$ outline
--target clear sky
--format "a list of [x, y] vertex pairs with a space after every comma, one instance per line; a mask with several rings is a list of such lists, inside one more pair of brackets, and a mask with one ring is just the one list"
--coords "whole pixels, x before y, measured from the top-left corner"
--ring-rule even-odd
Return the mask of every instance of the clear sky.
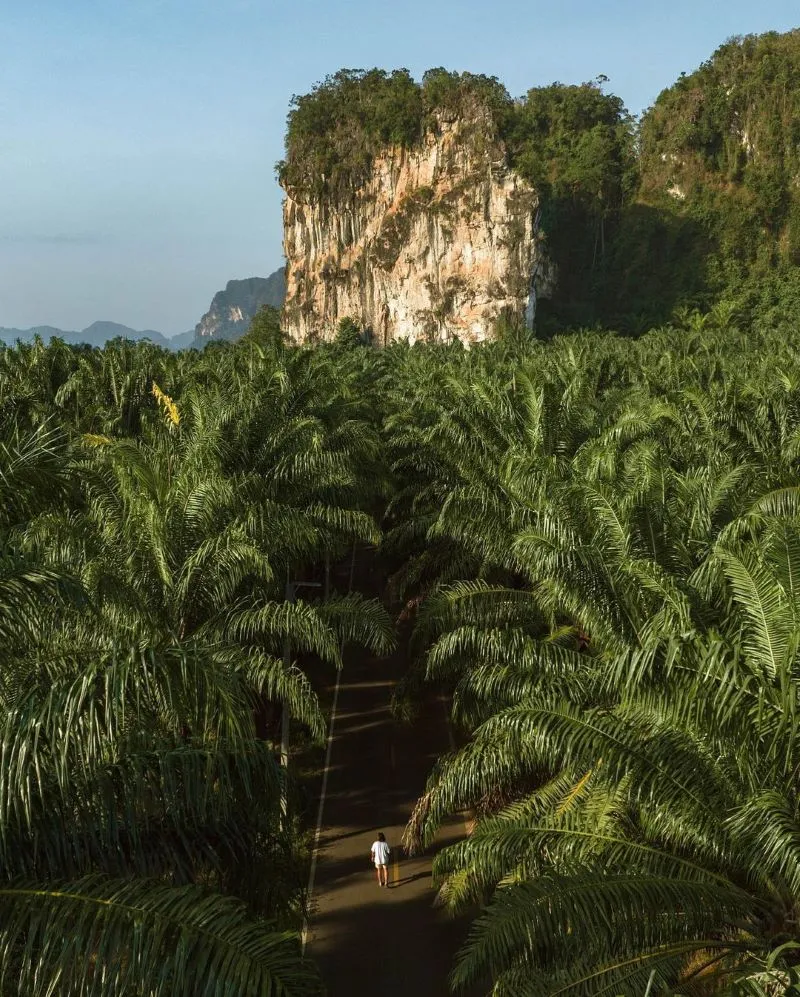
[[432, 66], [497, 75], [514, 96], [549, 82], [577, 83], [604, 74], [631, 111], [637, 114], [683, 71], [691, 71], [731, 35], [800, 26], [797, 0], [675, 0], [637, 3], [623, 0], [319, 0], [0, 0], [0, 326], [52, 325], [77, 330], [100, 318], [173, 334], [192, 328], [227, 279], [268, 274], [281, 264], [281, 193], [274, 179], [273, 165], [282, 155], [285, 117], [290, 97], [339, 68], [406, 67], [417, 77]]

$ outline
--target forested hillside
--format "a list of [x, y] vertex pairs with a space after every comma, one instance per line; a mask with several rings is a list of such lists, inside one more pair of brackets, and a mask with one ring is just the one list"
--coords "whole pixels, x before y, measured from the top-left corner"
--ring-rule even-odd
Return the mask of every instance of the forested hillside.
[[417, 83], [406, 70], [340, 71], [319, 84], [310, 94], [294, 97], [288, 120], [285, 160], [277, 166], [282, 184], [313, 197], [363, 184], [375, 156], [388, 145], [414, 146], [440, 115], [462, 115], [483, 108], [483, 127], [503, 138], [508, 162], [540, 192], [540, 226], [545, 248], [559, 273], [553, 296], [540, 302], [538, 330], [546, 335], [563, 328], [598, 325], [635, 334], [669, 319], [678, 308], [707, 308], [722, 300], [749, 316], [796, 314], [799, 301], [795, 273], [800, 235], [798, 112], [800, 69], [800, 31], [736, 38], [722, 45], [704, 65], [665, 90], [637, 122], [602, 77], [579, 85], [538, 86], [515, 100], [496, 78], [433, 68]]
[[[640, 122], [641, 179], [637, 202], [667, 216], [672, 215], [688, 255], [682, 275], [689, 290], [691, 268], [696, 271], [695, 301], [706, 303], [720, 296], [752, 314], [796, 317], [798, 305], [797, 265], [800, 261], [800, 57], [800, 31], [735, 39], [720, 47], [708, 62], [664, 92]], [[663, 269], [663, 277], [670, 278], [670, 268]]]

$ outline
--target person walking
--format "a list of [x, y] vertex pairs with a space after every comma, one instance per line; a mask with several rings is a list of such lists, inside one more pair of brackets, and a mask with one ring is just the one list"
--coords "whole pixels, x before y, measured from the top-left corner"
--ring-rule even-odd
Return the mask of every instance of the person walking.
[[383, 832], [379, 832], [377, 838], [373, 843], [371, 847], [371, 858], [375, 866], [376, 870], [377, 879], [379, 887], [388, 887], [388, 863], [390, 852], [390, 848], [384, 836]]

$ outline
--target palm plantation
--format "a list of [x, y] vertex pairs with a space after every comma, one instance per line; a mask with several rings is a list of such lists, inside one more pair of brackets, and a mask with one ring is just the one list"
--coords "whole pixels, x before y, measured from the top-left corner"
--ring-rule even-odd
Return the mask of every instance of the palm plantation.
[[[292, 717], [318, 739], [325, 725], [315, 693], [295, 658], [306, 651], [337, 668], [345, 638], [385, 651], [392, 639], [384, 612], [356, 596], [330, 594], [325, 604], [284, 603], [286, 573], [308, 571], [357, 542], [375, 542], [377, 534], [357, 472], [369, 457], [369, 433], [332, 411], [327, 422], [301, 400], [311, 387], [273, 357], [259, 367], [263, 384], [247, 412], [201, 396], [180, 370], [182, 358], [135, 356], [126, 345], [86, 354], [40, 345], [4, 353], [5, 437], [2, 472], [3, 542], [2, 604], [4, 729], [2, 759], [2, 957], [5, 989], [18, 979], [19, 993], [119, 993], [236, 992], [310, 994], [321, 990], [315, 969], [300, 956], [297, 933], [304, 912], [302, 863], [295, 816], [282, 814], [287, 773], [279, 767], [274, 746], [257, 735], [257, 717], [271, 703], [286, 703]], [[182, 385], [184, 396], [175, 402], [152, 376], [157, 368], [161, 382]], [[257, 423], [256, 401], [276, 416], [277, 428]], [[289, 394], [297, 405], [291, 416], [279, 407]], [[257, 460], [247, 449], [259, 437]]]
[[439, 902], [473, 921], [452, 973], [452, 988], [497, 994], [777, 994], [795, 982], [800, 860], [798, 653], [800, 646], [800, 357], [793, 332], [738, 327], [731, 312], [719, 309], [632, 340], [583, 332], [542, 344], [515, 337], [468, 352], [457, 345], [367, 350], [352, 336], [312, 349], [285, 346], [269, 326], [234, 344], [174, 356], [147, 344], [112, 343], [100, 351], [36, 343], [0, 353], [0, 487], [3, 746], [0, 752], [0, 960], [8, 993], [318, 993], [323, 985], [297, 940], [306, 909], [302, 793], [277, 756], [278, 717], [285, 704], [297, 743], [323, 736], [326, 719], [307, 668], [341, 668], [349, 641], [383, 654], [393, 643], [388, 611], [340, 583], [355, 548], [383, 547], [385, 604], [413, 625], [407, 677], [394, 693], [394, 709], [410, 723], [427, 688], [447, 695], [458, 746], [436, 764], [405, 832], [409, 850], [425, 849], [449, 814], [464, 813], [472, 832], [434, 860]]
[[[457, 910], [482, 909], [452, 975], [455, 988], [483, 981], [496, 994], [695, 992], [741, 989], [761, 993], [785, 986], [794, 949], [770, 955], [795, 936], [797, 818], [796, 765], [798, 543], [794, 363], [776, 371], [765, 348], [710, 325], [705, 330], [665, 331], [633, 344], [573, 338], [513, 365], [500, 356], [489, 377], [479, 360], [453, 390], [458, 400], [408, 423], [436, 428], [397, 431], [395, 444], [401, 468], [413, 450], [427, 501], [396, 509], [398, 536], [422, 535], [456, 549], [467, 571], [456, 581], [448, 568], [430, 573], [417, 627], [418, 674], [447, 688], [464, 746], [438, 764], [408, 826], [409, 846], [427, 845], [446, 814], [470, 810], [475, 831], [434, 863], [443, 902]], [[668, 334], [675, 345], [667, 367], [662, 349]]]

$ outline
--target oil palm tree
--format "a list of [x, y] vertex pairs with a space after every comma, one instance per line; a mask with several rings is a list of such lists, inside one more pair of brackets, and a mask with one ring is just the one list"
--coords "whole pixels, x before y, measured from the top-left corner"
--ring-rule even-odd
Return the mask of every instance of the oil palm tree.
[[522, 653], [507, 667], [517, 685], [504, 691], [506, 702], [478, 726], [470, 745], [441, 764], [421, 823], [477, 769], [485, 783], [515, 788], [514, 796], [479, 823], [470, 838], [446, 851], [436, 863], [445, 901], [457, 909], [479, 902], [486, 903], [453, 973], [456, 986], [491, 979], [495, 993], [639, 993], [649, 985], [657, 992], [692, 993], [759, 984], [772, 951], [795, 936], [798, 898], [797, 695], [798, 601], [800, 534], [797, 524], [766, 519], [752, 542], [718, 546], [714, 555], [721, 572], [720, 604], [727, 607], [719, 628], [653, 643], [649, 649], [604, 660], [596, 654], [557, 658], [562, 674], [530, 649], [527, 675]]
[[[342, 637], [386, 648], [390, 631], [384, 614], [355, 595], [320, 607], [282, 602], [286, 566], [326, 550], [325, 528], [340, 539], [376, 533], [366, 514], [329, 510], [325, 492], [282, 503], [268, 474], [225, 469], [231, 453], [225, 421], [199, 399], [185, 399], [182, 412], [162, 391], [154, 404], [138, 406], [142, 419], [137, 440], [95, 434], [69, 445], [63, 436], [50, 468], [45, 446], [35, 462], [9, 446], [4, 476], [9, 497], [4, 537], [7, 553], [26, 568], [25, 584], [4, 600], [2, 806], [0, 960], [23, 994], [50, 987], [61, 993], [216, 992], [233, 987], [263, 994], [318, 993], [320, 980], [299, 951], [297, 929], [303, 913], [295, 838], [280, 809], [285, 778], [271, 745], [256, 737], [255, 713], [264, 697], [286, 701], [315, 734], [323, 728], [316, 697], [299, 667], [282, 659], [285, 640], [339, 664]], [[54, 604], [53, 593], [67, 578], [72, 586]], [[58, 478], [59, 491], [36, 488]]]
[[[277, 805], [283, 776], [268, 746], [254, 738], [252, 713], [259, 691], [259, 663], [242, 655], [235, 663], [207, 641], [165, 639], [135, 599], [125, 615], [87, 570], [88, 559], [74, 558], [75, 572], [65, 572], [57, 557], [42, 559], [28, 534], [56, 516], [62, 503], [75, 501], [78, 491], [63, 435], [43, 431], [1, 451], [3, 569], [0, 591], [2, 737], [0, 823], [0, 954], [5, 990], [21, 993], [169, 993], [241, 986], [261, 994], [320, 992], [315, 969], [301, 958], [293, 925], [297, 920], [292, 845], [281, 827]], [[74, 552], [84, 542], [76, 518]]]
[[[790, 387], [776, 398], [775, 383], [752, 356], [710, 349], [705, 359], [690, 355], [665, 382], [651, 364], [653, 344], [610, 345], [593, 358], [580, 357], [580, 343], [556, 344], [548, 359], [530, 358], [509, 378], [502, 366], [462, 393], [459, 407], [428, 417], [445, 431], [428, 435], [422, 457], [439, 501], [407, 507], [406, 516], [424, 518], [424, 536], [445, 536], [471, 559], [474, 575], [433, 587], [418, 614], [417, 639], [427, 677], [452, 692], [453, 716], [468, 740], [437, 765], [408, 827], [411, 848], [430, 842], [444, 814], [471, 807], [476, 828], [466, 841], [443, 852], [434, 864], [444, 900], [456, 910], [484, 905], [453, 974], [455, 987], [485, 983], [495, 994], [697, 992], [775, 986], [791, 962], [796, 890], [791, 877], [797, 823], [793, 717], [797, 701], [795, 574], [797, 483], [791, 446], [797, 419]], [[588, 394], [570, 411], [570, 387], [584, 382]], [[525, 404], [514, 401], [523, 384]]]

